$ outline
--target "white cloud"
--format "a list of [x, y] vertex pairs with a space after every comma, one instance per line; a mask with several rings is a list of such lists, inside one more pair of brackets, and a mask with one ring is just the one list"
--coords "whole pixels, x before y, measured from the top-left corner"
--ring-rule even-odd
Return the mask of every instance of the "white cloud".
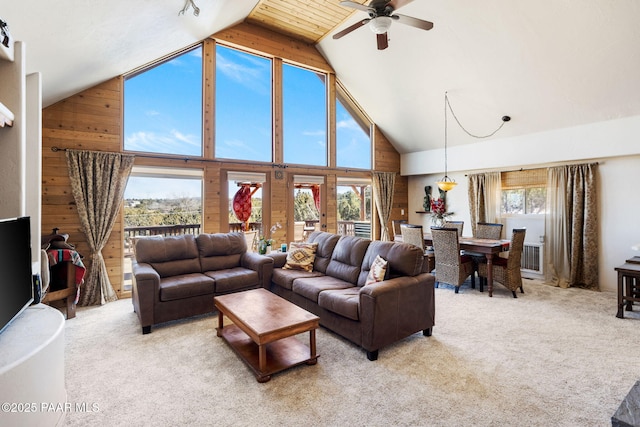
[[139, 151], [159, 153], [176, 153], [186, 155], [201, 155], [201, 150], [200, 145], [195, 135], [186, 135], [172, 129], [169, 134], [157, 134], [153, 132], [147, 132], [143, 131], [135, 132], [125, 137], [125, 149], [133, 151]]
[[265, 82], [271, 82], [268, 74], [269, 70], [263, 63], [249, 56], [246, 58], [254, 67], [248, 67], [232, 60], [228, 57], [218, 53], [216, 56], [216, 69], [232, 80], [246, 87], [259, 93], [268, 93], [271, 89], [263, 86]]

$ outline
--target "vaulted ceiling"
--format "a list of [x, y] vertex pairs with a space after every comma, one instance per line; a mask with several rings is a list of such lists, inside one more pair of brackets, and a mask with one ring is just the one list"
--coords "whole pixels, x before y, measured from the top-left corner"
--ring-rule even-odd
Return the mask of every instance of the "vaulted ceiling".
[[[428, 32], [394, 22], [388, 32], [388, 49], [377, 50], [375, 35], [365, 26], [335, 41], [331, 35], [367, 17], [364, 12], [342, 7], [337, 0], [194, 0], [201, 12], [195, 17], [191, 8], [179, 16], [186, 0], [114, 0], [86, 1], [6, 0], [0, 9], [0, 17], [9, 23], [13, 38], [27, 42], [27, 71], [42, 73], [44, 106], [204, 39], [211, 34], [245, 20], [315, 43], [351, 94], [402, 153], [442, 148], [444, 129], [444, 95], [445, 91], [460, 122], [471, 134], [482, 135], [495, 130], [504, 114], [514, 119], [492, 138], [503, 138], [640, 115], [640, 25], [640, 2], [633, 0], [543, 0], [537, 1], [491, 0], [407, 0], [399, 13], [434, 22], [434, 28]], [[449, 145], [461, 145], [478, 141], [463, 132], [449, 115]]]

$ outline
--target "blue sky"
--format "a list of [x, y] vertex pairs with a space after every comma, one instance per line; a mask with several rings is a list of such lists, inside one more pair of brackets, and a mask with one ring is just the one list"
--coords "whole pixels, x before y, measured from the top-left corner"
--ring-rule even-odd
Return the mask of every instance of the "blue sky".
[[[197, 156], [202, 156], [202, 47], [199, 47], [125, 80], [124, 136], [125, 150]], [[269, 59], [217, 45], [216, 54], [216, 100], [215, 119], [216, 157], [271, 162], [272, 120], [272, 65]], [[286, 162], [326, 166], [326, 89], [323, 75], [286, 64], [283, 69], [284, 86], [283, 93], [284, 104], [283, 133]], [[369, 169], [369, 156], [362, 156], [363, 149], [369, 147], [369, 137], [339, 102], [337, 108], [338, 166]], [[196, 190], [195, 184], [187, 181], [175, 184], [167, 180], [131, 178], [125, 197], [166, 197], [168, 193], [181, 197]]]

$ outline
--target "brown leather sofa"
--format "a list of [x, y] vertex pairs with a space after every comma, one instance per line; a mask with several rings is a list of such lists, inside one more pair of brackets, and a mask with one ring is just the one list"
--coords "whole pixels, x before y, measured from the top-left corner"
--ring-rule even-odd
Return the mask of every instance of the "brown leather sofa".
[[152, 325], [215, 311], [213, 296], [261, 287], [267, 287], [272, 273], [273, 262], [271, 258], [247, 251], [246, 241], [243, 233], [219, 233], [215, 234], [186, 235], [164, 237], [158, 236], [140, 239], [136, 242], [133, 269], [133, 282], [132, 297], [134, 309], [140, 320], [143, 334], [150, 333]]
[[[309, 236], [308, 242], [318, 244], [312, 271], [284, 269], [287, 254], [270, 254], [274, 261], [273, 272], [269, 287], [272, 292], [319, 316], [321, 325], [337, 333], [365, 349], [369, 360], [377, 360], [379, 349], [420, 331], [426, 336], [430, 336], [435, 319], [434, 278], [431, 274], [422, 271], [423, 255], [420, 249], [410, 244], [377, 241], [316, 231]], [[388, 261], [387, 277], [382, 281], [364, 286], [368, 273], [377, 254]]]

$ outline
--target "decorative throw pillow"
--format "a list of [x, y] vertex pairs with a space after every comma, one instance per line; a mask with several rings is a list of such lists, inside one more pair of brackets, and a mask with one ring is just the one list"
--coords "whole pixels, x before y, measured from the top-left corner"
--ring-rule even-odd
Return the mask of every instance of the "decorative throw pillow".
[[313, 270], [313, 266], [318, 245], [318, 243], [302, 243], [290, 242], [289, 251], [287, 254], [286, 262], [282, 269], [293, 269], [302, 270], [310, 272]]
[[365, 286], [384, 280], [388, 264], [388, 262], [378, 255], [377, 255], [372, 264], [369, 273], [365, 282]]

